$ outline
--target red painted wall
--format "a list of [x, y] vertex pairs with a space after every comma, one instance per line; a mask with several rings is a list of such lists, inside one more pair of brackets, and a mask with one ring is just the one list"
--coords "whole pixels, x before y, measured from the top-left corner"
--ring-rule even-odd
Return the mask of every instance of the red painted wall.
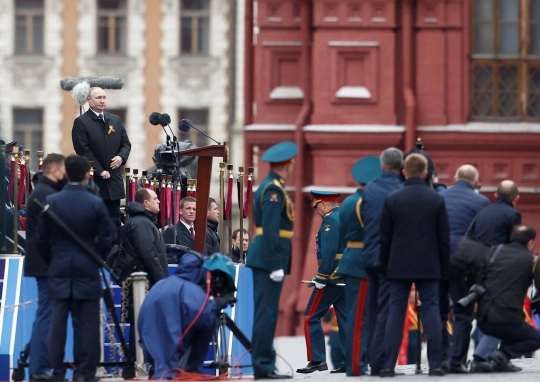
[[[441, 182], [451, 185], [457, 168], [465, 162], [477, 166], [484, 189], [494, 189], [503, 179], [513, 179], [524, 192], [518, 205], [524, 221], [540, 229], [540, 195], [535, 190], [540, 187], [540, 160], [536, 151], [540, 144], [540, 134], [520, 133], [485, 133], [470, 131], [424, 131], [421, 126], [444, 126], [467, 123], [469, 119], [469, 82], [470, 0], [259, 0], [256, 24], [260, 30], [254, 39], [253, 82], [253, 100], [255, 104], [252, 120], [255, 124], [289, 124], [289, 130], [245, 130], [247, 164], [276, 142], [291, 140], [304, 145], [305, 167], [295, 171], [294, 177], [301, 177], [304, 186], [346, 187], [355, 185], [349, 174], [352, 166], [363, 155], [379, 155], [385, 148], [393, 146], [404, 149], [407, 144], [407, 131], [393, 132], [388, 129], [396, 125], [405, 126], [414, 137], [421, 137], [433, 159]], [[277, 87], [302, 88], [302, 63], [301, 6], [307, 1], [310, 10], [311, 84], [311, 110], [308, 124], [313, 125], [337, 125], [325, 131], [308, 130], [295, 135], [294, 127], [304, 99], [272, 99], [270, 95]], [[301, 250], [292, 254], [301, 257], [303, 266], [292, 270], [305, 279], [312, 277], [316, 270], [316, 260], [313, 251], [315, 234], [320, 220], [309, 206], [309, 193], [304, 193], [301, 201], [305, 218], [295, 223], [305, 227]], [[298, 290], [294, 328], [301, 334], [303, 313], [310, 290], [286, 280], [285, 290]], [[370, 94], [370, 98], [339, 98], [335, 94], [344, 87], [364, 87]], [[335, 130], [344, 125], [378, 125], [378, 131], [339, 132]], [[405, 109], [404, 90], [409, 80], [413, 96], [409, 101], [409, 108]], [[266, 175], [269, 167], [259, 164], [258, 179]], [[278, 329], [278, 335], [293, 334], [290, 330]], [[411, 75], [407, 77], [407, 63], [411, 63]], [[254, 147], [259, 147], [258, 155], [253, 155]], [[493, 199], [492, 190], [485, 194]], [[278, 327], [290, 328], [289, 324]], [[408, 25], [413, 29], [403, 29]]]

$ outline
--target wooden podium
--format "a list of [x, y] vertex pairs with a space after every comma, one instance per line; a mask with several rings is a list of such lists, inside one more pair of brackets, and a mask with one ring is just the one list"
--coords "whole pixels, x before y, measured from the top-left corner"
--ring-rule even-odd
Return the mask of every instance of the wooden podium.
[[212, 170], [212, 162], [214, 157], [219, 157], [223, 158], [223, 162], [228, 162], [229, 149], [225, 142], [224, 144], [207, 146], [181, 151], [180, 155], [187, 156], [198, 156], [196, 209], [195, 232], [195, 250], [204, 255], [207, 219], [207, 209], [210, 189]]

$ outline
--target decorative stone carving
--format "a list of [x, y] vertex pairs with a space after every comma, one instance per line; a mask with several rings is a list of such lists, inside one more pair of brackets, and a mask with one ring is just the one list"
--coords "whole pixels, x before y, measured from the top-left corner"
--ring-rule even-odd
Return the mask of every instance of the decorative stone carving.
[[54, 58], [43, 56], [13, 56], [5, 59], [5, 65], [13, 74], [13, 83], [14, 87], [24, 89], [29, 91], [41, 88], [45, 86], [47, 76], [54, 67]]
[[334, 3], [325, 3], [324, 6], [323, 21], [326, 22], [337, 22], [338, 20], [338, 4]]
[[204, 90], [209, 87], [210, 77], [212, 73], [219, 69], [219, 62], [217, 58], [207, 57], [200, 57], [180, 56], [171, 59], [170, 61], [171, 67], [177, 76], [177, 86], [197, 90]]
[[104, 75], [118, 75], [127, 78], [128, 74], [136, 67], [137, 61], [135, 57], [121, 56], [114, 56], [99, 55], [90, 57], [85, 60], [87, 67], [93, 75], [99, 76]]
[[386, 7], [384, 3], [373, 3], [372, 6], [372, 16], [371, 21], [374, 22], [378, 22], [383, 23], [387, 21], [386, 14]]

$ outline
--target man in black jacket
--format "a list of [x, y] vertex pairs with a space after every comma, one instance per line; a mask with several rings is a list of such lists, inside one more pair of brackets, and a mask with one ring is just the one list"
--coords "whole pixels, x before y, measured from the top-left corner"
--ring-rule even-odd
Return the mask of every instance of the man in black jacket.
[[520, 358], [522, 355], [532, 353], [540, 348], [540, 332], [525, 321], [523, 313], [523, 304], [527, 291], [533, 280], [536, 286], [540, 285], [540, 270], [537, 264], [539, 258], [531, 254], [537, 232], [532, 227], [525, 225], [518, 225], [513, 230], [510, 237], [510, 244], [506, 245], [495, 255], [495, 248], [490, 251], [486, 258], [484, 273], [485, 277], [485, 292], [478, 302], [477, 317], [480, 329], [486, 334], [501, 340], [500, 348], [489, 357], [494, 367], [494, 371], [519, 371], [508, 362], [512, 358]]
[[131, 149], [131, 145], [121, 119], [116, 115], [104, 111], [106, 106], [106, 95], [104, 90], [98, 87], [92, 87], [89, 92], [87, 99], [89, 106], [88, 111], [75, 119], [72, 131], [72, 141], [76, 153], [85, 157], [90, 161], [94, 161], [94, 180], [100, 191], [100, 195], [104, 201], [111, 219], [118, 229], [120, 225], [120, 200], [125, 197], [125, 190], [121, 166], [127, 162]]
[[43, 173], [28, 199], [26, 211], [26, 253], [24, 267], [24, 276], [36, 278], [38, 294], [38, 306], [34, 322], [30, 344], [30, 381], [41, 381], [50, 379], [50, 365], [48, 361], [48, 348], [47, 344], [51, 318], [51, 304], [49, 298], [47, 280], [48, 266], [39, 252], [36, 244], [35, 233], [36, 227], [41, 210], [35, 202], [36, 200], [44, 204], [47, 197], [61, 190], [67, 181], [63, 155], [53, 153], [46, 156], [43, 162]]
[[205, 255], [209, 256], [215, 253], [220, 253], [220, 239], [217, 231], [218, 227], [219, 219], [219, 209], [215, 200], [210, 197], [208, 202], [207, 217], [207, 225], [205, 241]]
[[[242, 235], [240, 228], [233, 231], [231, 240], [232, 242], [232, 253], [231, 260], [235, 263], [245, 263], [245, 259], [247, 258], [249, 245], [249, 236], [248, 231], [244, 228]], [[240, 258], [240, 246], [244, 247], [243, 248], [243, 259]]]
[[137, 191], [135, 195], [135, 201], [128, 204], [126, 211], [130, 218], [121, 230], [121, 234], [122, 244], [126, 250], [135, 255], [138, 261], [140, 269], [138, 271], [147, 272], [150, 287], [162, 279], [168, 277], [168, 268], [165, 244], [163, 239], [156, 225], [160, 202], [155, 192], [148, 189], [142, 188]]
[[[496, 196], [496, 201], [479, 212], [476, 216], [467, 235], [472, 239], [489, 246], [493, 246], [509, 243], [511, 233], [514, 227], [522, 222], [520, 212], [514, 208], [517, 204], [519, 197], [518, 189], [515, 183], [510, 180], [504, 180], [498, 185]], [[480, 329], [480, 340], [474, 352], [472, 361], [470, 367], [470, 372], [489, 372], [493, 371], [493, 365], [486, 359], [498, 348], [499, 340], [491, 336], [483, 334]], [[510, 364], [508, 365], [516, 371], [522, 370], [516, 366]]]
[[424, 180], [427, 173], [427, 162], [423, 155], [417, 154], [409, 154], [404, 163], [404, 171], [406, 178], [405, 187], [389, 195], [384, 204], [380, 225], [380, 265], [390, 285], [390, 297], [389, 318], [386, 327], [384, 352], [386, 359], [384, 369], [380, 372], [381, 377], [393, 377], [402, 337], [405, 315], [411, 284], [414, 282], [422, 300], [422, 320], [428, 342], [429, 375], [439, 376], [445, 374], [441, 367], [442, 345], [438, 290], [440, 280], [448, 277], [450, 247], [449, 224], [445, 204], [443, 198], [427, 186]]
[[[52, 302], [51, 324], [49, 336], [49, 360], [54, 370], [50, 382], [64, 382], [66, 368], [64, 362], [64, 355], [68, 316], [71, 315], [74, 328], [74, 346], [73, 350], [78, 376], [86, 382], [94, 382], [97, 367], [100, 355], [100, 299], [103, 293], [98, 263], [91, 258], [44, 214], [41, 214], [36, 229], [36, 244], [49, 267], [48, 276], [49, 296]], [[89, 177], [90, 164], [86, 158], [76, 155], [72, 155], [65, 159], [66, 172], [70, 182], [62, 191], [47, 197], [46, 202], [61, 220], [89, 247], [100, 253], [104, 260], [110, 250], [115, 239], [115, 233], [103, 200], [87, 191], [85, 185]]]
[[[156, 193], [149, 189], [141, 188], [135, 194], [135, 201], [128, 204], [126, 208], [126, 212], [130, 217], [121, 230], [121, 238], [122, 246], [129, 252], [135, 255], [138, 263], [137, 271], [147, 273], [150, 289], [159, 281], [168, 277], [168, 266], [165, 243], [157, 227], [157, 215], [160, 203]], [[129, 345], [131, 354], [134, 354], [136, 350], [135, 345], [136, 341], [134, 321], [133, 304], [133, 299], [130, 287], [128, 293], [128, 315], [127, 320], [130, 325], [129, 338]]]

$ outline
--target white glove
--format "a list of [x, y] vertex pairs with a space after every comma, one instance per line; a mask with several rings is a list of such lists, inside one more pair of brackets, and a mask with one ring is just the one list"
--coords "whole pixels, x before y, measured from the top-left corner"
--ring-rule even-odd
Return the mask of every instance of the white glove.
[[284, 273], [283, 269], [278, 269], [280, 270], [276, 270], [270, 273], [270, 279], [275, 282], [280, 282], [282, 281], [284, 277]]
[[315, 278], [313, 278], [312, 281], [314, 285], [317, 289], [322, 289], [327, 285], [325, 284], [324, 284], [317, 282]]

